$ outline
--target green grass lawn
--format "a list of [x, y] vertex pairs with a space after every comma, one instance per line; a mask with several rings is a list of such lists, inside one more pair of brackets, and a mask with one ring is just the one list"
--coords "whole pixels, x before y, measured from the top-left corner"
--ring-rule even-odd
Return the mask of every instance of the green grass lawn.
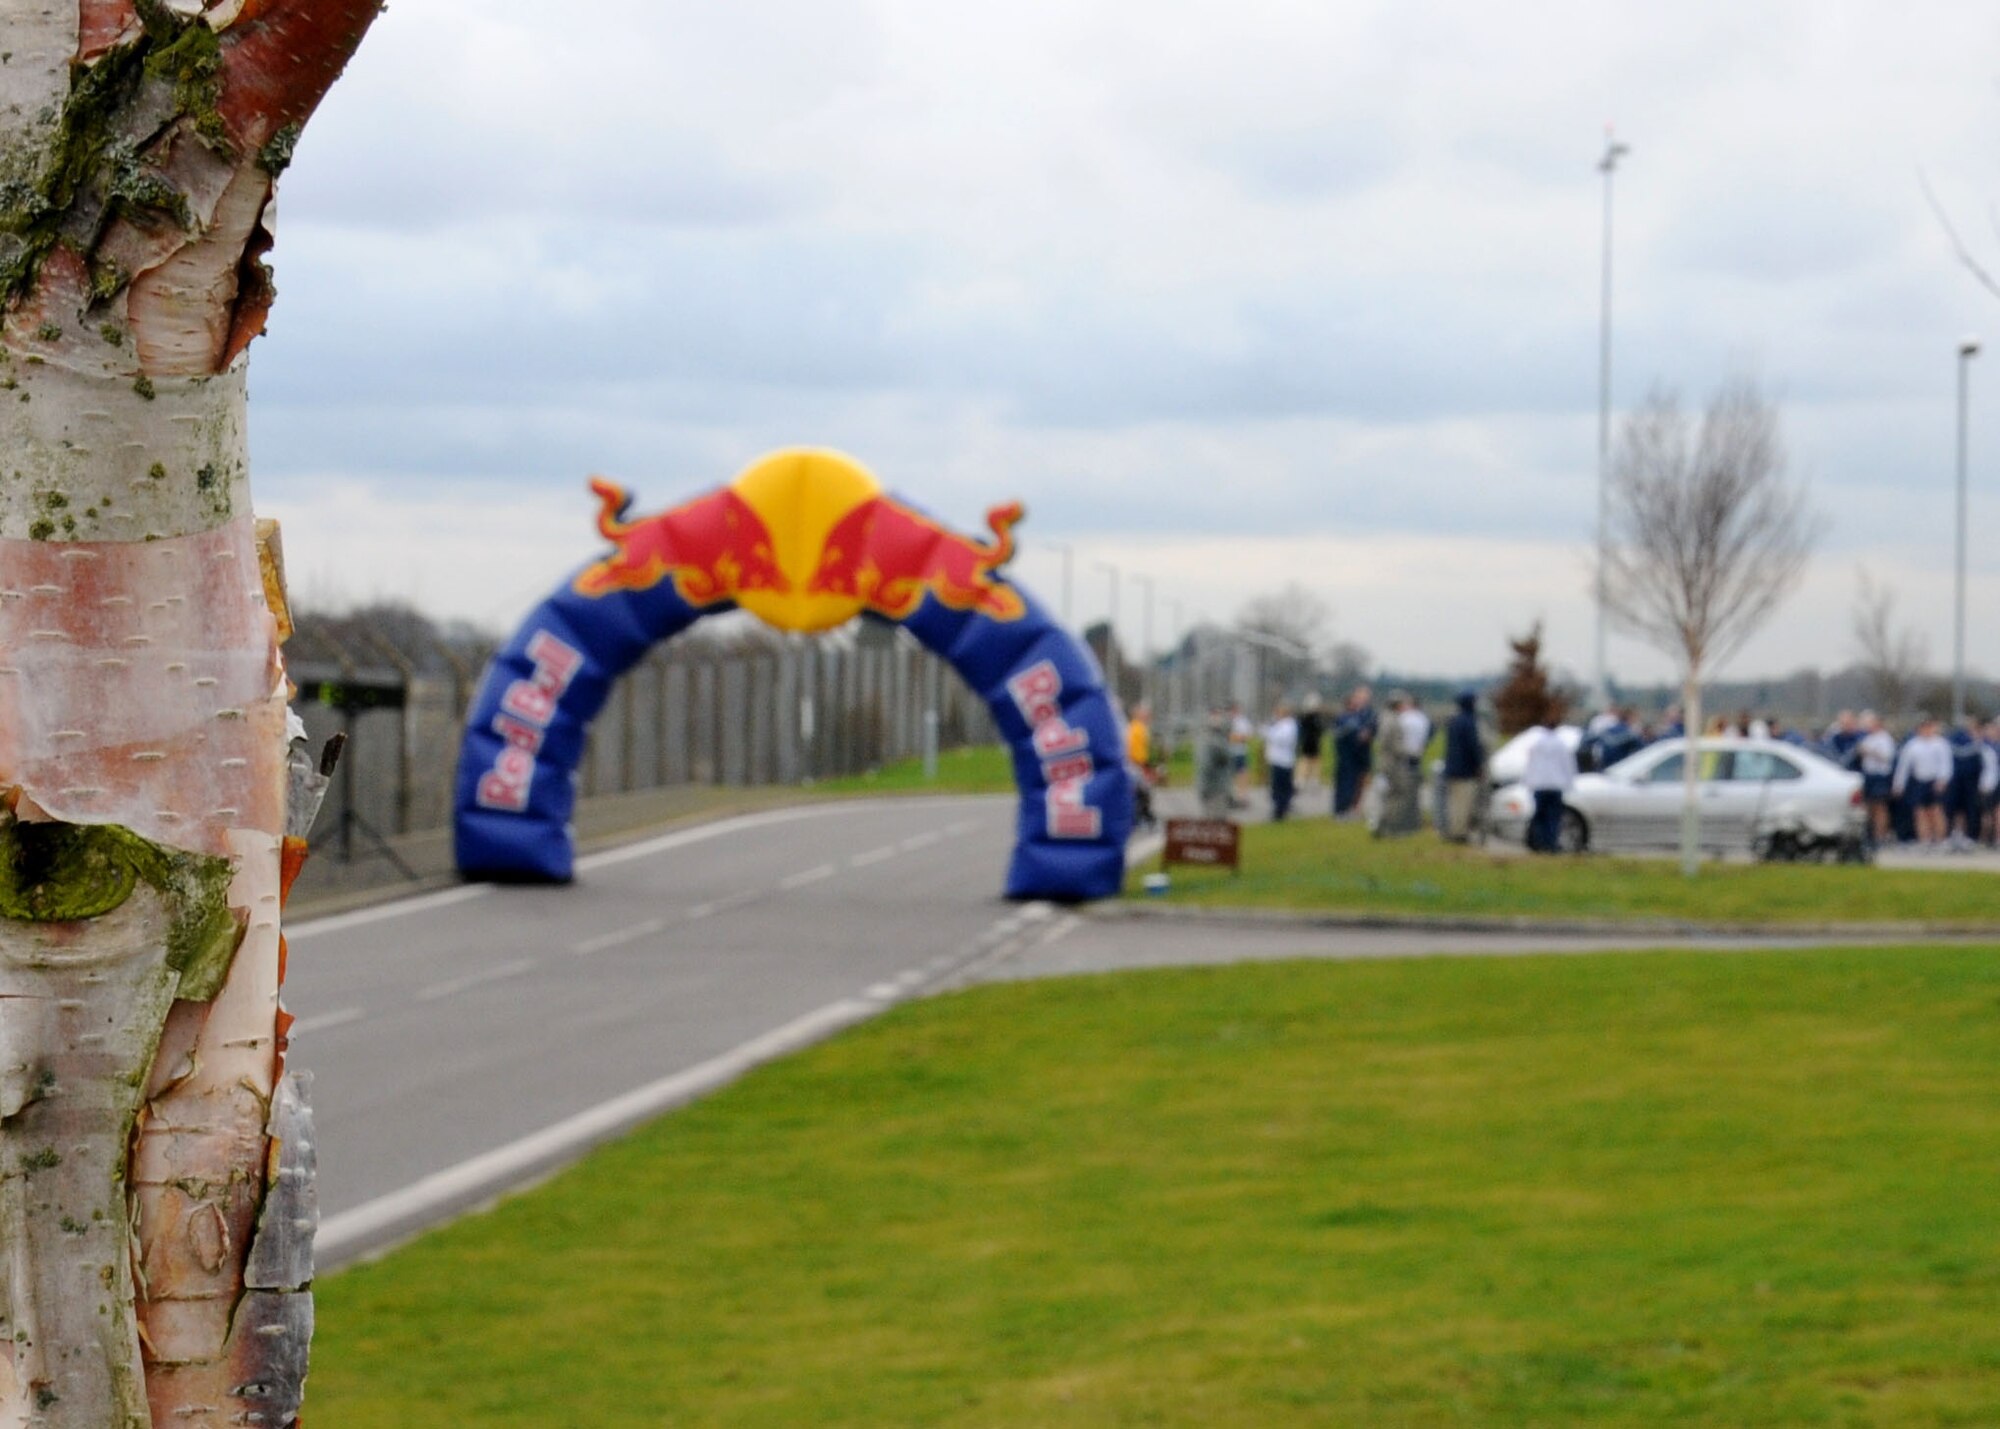
[[[1394, 840], [1375, 840], [1358, 824], [1308, 819], [1277, 825], [1245, 826], [1241, 875], [1201, 868], [1174, 868], [1167, 903], [1404, 915], [1691, 920], [1718, 923], [1930, 922], [2000, 927], [2000, 880], [1982, 874], [1888, 869], [1875, 867], [1709, 863], [1690, 881], [1671, 860], [1605, 857], [1528, 858], [1445, 844], [1428, 832]], [[1130, 889], [1158, 867], [1155, 860], [1134, 871]]]
[[537, 1191], [322, 1284], [309, 1414], [324, 1429], [402, 1426], [1230, 1426], [1996, 1425], [2000, 1406], [2000, 948], [1300, 964], [1166, 972], [995, 987], [909, 1006], [619, 1143]]
[[843, 795], [918, 794], [975, 794], [1012, 792], [1016, 787], [1009, 750], [1001, 745], [987, 745], [941, 751], [938, 757], [938, 775], [934, 781], [925, 779], [921, 757], [895, 761], [864, 774], [819, 781], [811, 787], [817, 793]]
[[[1000, 744], [942, 751], [938, 760], [938, 777], [933, 781], [924, 779], [921, 757], [894, 761], [866, 774], [821, 781], [813, 786], [816, 792], [838, 795], [1012, 793], [1017, 789], [1009, 750]], [[1169, 762], [1170, 775], [1176, 782], [1185, 783], [1192, 775], [1192, 758], [1186, 751], [1179, 751]]]

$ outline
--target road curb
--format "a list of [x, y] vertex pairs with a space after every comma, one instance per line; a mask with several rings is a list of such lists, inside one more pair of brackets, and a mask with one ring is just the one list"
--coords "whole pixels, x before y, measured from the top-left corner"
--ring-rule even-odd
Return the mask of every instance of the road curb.
[[1540, 936], [1784, 937], [1903, 938], [2000, 936], [2000, 924], [1928, 922], [1721, 923], [1664, 919], [1559, 919], [1528, 917], [1440, 916], [1326, 912], [1287, 909], [1170, 905], [1127, 900], [1091, 905], [1085, 916], [1106, 921], [1182, 921], [1251, 928], [1294, 927], [1314, 929], [1522, 934]]

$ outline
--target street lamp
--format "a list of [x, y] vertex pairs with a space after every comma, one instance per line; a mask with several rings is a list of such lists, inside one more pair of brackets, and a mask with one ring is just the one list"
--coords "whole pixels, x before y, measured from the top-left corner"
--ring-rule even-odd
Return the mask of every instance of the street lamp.
[[1611, 425], [1613, 177], [1619, 160], [1630, 152], [1629, 146], [1615, 140], [1607, 125], [1605, 151], [1597, 167], [1604, 176], [1603, 237], [1600, 350], [1600, 401], [1598, 447], [1598, 495], [1595, 657], [1595, 697], [1600, 710], [1610, 704], [1606, 634], [1606, 576], [1609, 454]]
[[1959, 342], [1958, 351], [1957, 454], [1957, 508], [1955, 586], [1954, 655], [1952, 694], [1952, 719], [1955, 727], [1965, 719], [1965, 606], [1967, 550], [1968, 452], [1968, 398], [1970, 361], [1980, 350], [1979, 339], [1969, 336]]
[[1112, 563], [1098, 560], [1095, 565], [1109, 576], [1110, 607], [1107, 628], [1107, 648], [1106, 669], [1107, 685], [1114, 699], [1118, 699], [1119, 690], [1118, 673], [1118, 644], [1117, 627], [1120, 587], [1119, 569]]
[[1143, 591], [1141, 650], [1142, 664], [1141, 701], [1149, 705], [1153, 702], [1154, 693], [1156, 658], [1153, 648], [1153, 624], [1155, 585], [1153, 577], [1135, 574], [1133, 578]]
[[1072, 606], [1073, 548], [1070, 543], [1050, 541], [1043, 543], [1061, 552], [1062, 557], [1061, 614], [1063, 627], [1070, 629], [1072, 625]]

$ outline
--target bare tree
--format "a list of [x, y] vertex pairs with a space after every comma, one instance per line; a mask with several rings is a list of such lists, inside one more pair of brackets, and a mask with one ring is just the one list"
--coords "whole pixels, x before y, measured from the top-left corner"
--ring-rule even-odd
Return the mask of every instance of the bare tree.
[[1374, 665], [1372, 654], [1364, 647], [1355, 641], [1343, 640], [1334, 643], [1327, 652], [1328, 675], [1335, 689], [1344, 692], [1367, 682]]
[[0, 633], [0, 1425], [55, 1429], [294, 1423], [311, 1331], [312, 1143], [299, 1081], [286, 1071], [279, 909], [324, 779], [291, 744], [280, 641], [288, 626], [276, 533], [255, 521], [248, 482], [245, 352], [270, 310], [271, 194], [305, 123], [375, 17], [380, 0], [0, 0]]
[[1798, 584], [1821, 524], [1808, 508], [1805, 486], [1789, 481], [1777, 410], [1748, 378], [1725, 382], [1697, 423], [1672, 393], [1657, 393], [1626, 421], [1610, 475], [1603, 582], [1607, 607], [1617, 622], [1675, 659], [1682, 670], [1684, 719], [1689, 738], [1684, 766], [1683, 868], [1691, 876], [1698, 868], [1699, 830], [1696, 788], [1703, 677], [1728, 660]]
[[1331, 631], [1332, 613], [1326, 602], [1301, 584], [1293, 581], [1278, 591], [1254, 597], [1240, 609], [1236, 622], [1237, 630], [1252, 641], [1259, 654], [1260, 698], [1266, 702], [1312, 680]]
[[1861, 656], [1862, 668], [1870, 683], [1872, 701], [1884, 714], [1897, 714], [1906, 710], [1929, 661], [1927, 643], [1915, 627], [1896, 622], [1896, 594], [1892, 588], [1873, 581], [1864, 567], [1857, 571], [1858, 588], [1852, 614], [1854, 639]]
[[1926, 200], [1952, 247], [1956, 260], [1990, 295], [2000, 297], [2000, 285], [1989, 268], [1978, 259], [1953, 222], [1926, 173], [1920, 170], [1918, 177]]

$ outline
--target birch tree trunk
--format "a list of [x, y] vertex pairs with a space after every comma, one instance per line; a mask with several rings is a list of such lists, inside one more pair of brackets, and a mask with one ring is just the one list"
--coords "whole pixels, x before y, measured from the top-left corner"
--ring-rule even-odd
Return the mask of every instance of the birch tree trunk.
[[373, 20], [379, 0], [0, 0], [0, 854], [0, 1429], [138, 1429], [296, 1422], [310, 1332], [311, 1134], [298, 1078], [286, 1073], [279, 908], [325, 782], [294, 746], [279, 639], [287, 625], [275, 528], [260, 532], [249, 502], [244, 353], [269, 311], [272, 189], [302, 126]]
[[1683, 697], [1683, 723], [1685, 735], [1685, 751], [1683, 763], [1683, 803], [1680, 846], [1682, 873], [1691, 878], [1698, 875], [1700, 862], [1700, 810], [1698, 781], [1700, 776], [1698, 743], [1703, 716], [1701, 667], [1692, 664], [1684, 678]]

